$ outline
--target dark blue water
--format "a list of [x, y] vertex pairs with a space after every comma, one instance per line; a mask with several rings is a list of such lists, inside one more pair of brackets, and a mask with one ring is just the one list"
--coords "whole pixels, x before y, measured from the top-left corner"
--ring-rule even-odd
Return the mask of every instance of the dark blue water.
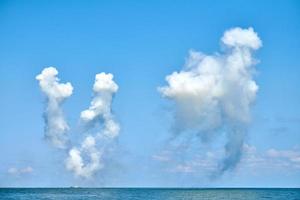
[[220, 200], [225, 199], [250, 200], [265, 199], [288, 200], [300, 200], [300, 189], [133, 189], [135, 188], [128, 189], [122, 188], [124, 189], [92, 188], [32, 188], [23, 189], [19, 188], [13, 189], [12, 188], [8, 189], [2, 188], [0, 191], [0, 199], [11, 200], [59, 200], [89, 200], [93, 199], [112, 200], [148, 200], [146, 199], [155, 200], [186, 200], [207, 199]]

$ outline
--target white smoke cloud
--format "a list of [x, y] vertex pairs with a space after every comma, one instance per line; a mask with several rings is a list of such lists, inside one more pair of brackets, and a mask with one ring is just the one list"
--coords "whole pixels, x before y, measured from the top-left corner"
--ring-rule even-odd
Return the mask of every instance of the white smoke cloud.
[[[96, 75], [95, 80], [94, 87], [93, 85], [94, 96], [88, 109], [81, 112], [80, 118], [84, 124], [88, 126], [88, 131], [92, 130], [98, 124], [102, 125], [101, 131], [95, 133], [94, 136], [87, 136], [82, 143], [80, 148], [73, 147], [69, 152], [69, 156], [66, 161], [66, 168], [71, 171], [77, 176], [85, 178], [89, 178], [95, 173], [99, 170], [104, 167], [102, 160], [102, 156], [105, 152], [109, 142], [111, 142], [114, 138], [118, 136], [120, 130], [120, 126], [114, 119], [114, 117], [111, 111], [111, 107], [113, 96], [118, 90], [118, 86], [113, 80], [113, 75], [109, 73], [100, 73]], [[96, 149], [98, 140], [102, 145], [101, 150]], [[90, 159], [83, 159], [87, 157]]]
[[256, 97], [258, 86], [253, 79], [254, 68], [256, 61], [253, 57], [253, 52], [262, 46], [262, 42], [252, 28], [244, 29], [238, 28], [234, 28], [226, 31], [221, 39], [222, 43], [225, 47], [225, 54], [207, 55], [199, 52], [191, 51], [184, 68], [178, 72], [174, 72], [166, 77], [168, 85], [158, 88], [163, 97], [170, 99], [175, 102], [175, 116], [174, 130], [178, 135], [185, 131], [193, 131], [204, 139], [208, 139], [217, 133], [225, 131], [227, 136], [227, 142], [225, 146], [225, 157], [220, 167], [220, 172], [230, 169], [233, 169], [240, 159], [246, 131], [247, 124], [250, 120], [250, 109]]
[[70, 82], [64, 83], [59, 83], [59, 78], [57, 78], [58, 72], [55, 67], [49, 67], [44, 69], [40, 74], [35, 77], [39, 82], [40, 87], [42, 91], [47, 97], [47, 102], [46, 107], [44, 112], [45, 126], [45, 135], [48, 140], [55, 146], [59, 148], [65, 148], [67, 140], [66, 133], [69, 129], [68, 125], [64, 118], [63, 111], [62, 113], [61, 105], [64, 101], [64, 100], [72, 95], [73, 88]]

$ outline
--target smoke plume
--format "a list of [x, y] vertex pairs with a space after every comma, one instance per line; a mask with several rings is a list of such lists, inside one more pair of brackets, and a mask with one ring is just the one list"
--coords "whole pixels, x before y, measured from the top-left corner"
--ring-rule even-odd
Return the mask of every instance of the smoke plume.
[[238, 28], [234, 28], [226, 31], [221, 39], [222, 44], [225, 50], [223, 54], [207, 55], [200, 52], [191, 51], [183, 69], [178, 72], [174, 72], [166, 77], [167, 86], [158, 88], [163, 97], [167, 98], [173, 101], [175, 105], [174, 119], [175, 118], [173, 129], [176, 134], [182, 134], [186, 131], [193, 131], [205, 141], [211, 140], [213, 135], [217, 135], [225, 132], [227, 137], [227, 141], [225, 145], [225, 156], [219, 168], [221, 173], [227, 170], [234, 168], [239, 161], [241, 156], [245, 135], [247, 131], [247, 125], [250, 120], [250, 114], [251, 106], [255, 100], [258, 86], [253, 79], [256, 61], [253, 57], [253, 52], [262, 46], [261, 40], [252, 28], [244, 29]]
[[[94, 132], [92, 137], [90, 134], [86, 137], [79, 148], [74, 147], [69, 151], [69, 155], [66, 161], [66, 168], [71, 171], [73, 171], [76, 176], [81, 177], [88, 178], [95, 174], [96, 172], [104, 166], [102, 159], [102, 155], [106, 152], [106, 149], [111, 141], [118, 136], [120, 129], [119, 124], [115, 121], [111, 110], [111, 106], [114, 94], [118, 91], [118, 86], [113, 80], [113, 75], [109, 73], [101, 73], [96, 75], [94, 84], [93, 88], [94, 96], [90, 104], [89, 108], [81, 112], [80, 118], [83, 123], [88, 127], [86, 132]], [[99, 127], [100, 124], [100, 130], [94, 128]]]
[[[96, 76], [93, 88], [94, 96], [90, 104], [89, 108], [81, 112], [80, 119], [86, 127], [84, 134], [85, 138], [80, 143], [79, 147], [74, 146], [68, 149], [68, 156], [65, 163], [66, 169], [73, 172], [77, 177], [89, 178], [104, 167], [103, 156], [113, 139], [117, 137], [120, 130], [120, 126], [114, 119], [111, 109], [112, 100], [114, 95], [118, 89], [118, 85], [113, 80], [113, 74], [99, 73]], [[73, 88], [70, 83], [59, 83], [59, 79], [57, 78], [58, 72], [54, 67], [50, 67], [44, 69], [36, 78], [39, 82], [40, 87], [42, 91], [46, 96], [47, 104], [44, 112], [45, 126], [45, 136], [55, 147], [62, 148], [66, 148], [66, 144], [69, 139], [65, 133], [70, 129], [64, 118], [63, 112], [61, 107], [64, 100], [72, 95]]]
[[39, 82], [40, 87], [42, 91], [46, 96], [46, 100], [47, 100], [44, 113], [45, 127], [45, 137], [55, 146], [59, 148], [65, 148], [67, 140], [66, 132], [70, 129], [64, 117], [61, 106], [65, 99], [66, 99], [72, 95], [73, 88], [70, 82], [64, 83], [59, 83], [59, 78], [57, 78], [58, 72], [55, 67], [48, 67], [43, 70], [40, 74], [35, 77]]

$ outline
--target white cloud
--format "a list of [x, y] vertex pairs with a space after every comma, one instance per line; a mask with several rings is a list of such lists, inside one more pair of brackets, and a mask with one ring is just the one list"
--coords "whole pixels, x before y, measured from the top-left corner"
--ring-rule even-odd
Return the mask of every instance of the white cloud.
[[33, 168], [30, 166], [28, 166], [23, 168], [19, 168], [13, 167], [9, 168], [7, 172], [12, 175], [17, 176], [23, 175], [25, 174], [29, 174], [33, 172]]
[[180, 173], [191, 173], [195, 172], [192, 166], [188, 165], [178, 164], [179, 165], [175, 166], [176, 167], [168, 171], [172, 172], [177, 173], [179, 172]]
[[289, 169], [293, 169], [300, 170], [300, 151], [296, 149], [282, 150], [280, 150], [273, 148], [267, 150], [262, 152], [257, 151], [257, 149], [253, 146], [245, 144], [244, 146], [245, 152], [245, 154], [242, 159], [241, 163], [242, 167], [250, 167], [256, 169], [261, 168], [274, 169], [283, 169], [281, 168]]
[[261, 45], [261, 41], [252, 28], [245, 29], [237, 28], [233, 28], [225, 32], [221, 40], [227, 48], [223, 55], [206, 55], [199, 52], [191, 51], [184, 68], [178, 72], [174, 72], [166, 77], [167, 86], [158, 88], [163, 97], [165, 97], [175, 102], [175, 113], [174, 132], [181, 133], [187, 130], [191, 130], [195, 132], [203, 138], [211, 138], [211, 134], [226, 130], [228, 141], [225, 146], [226, 152], [220, 171], [234, 168], [236, 164], [240, 159], [247, 124], [250, 120], [250, 109], [256, 97], [258, 86], [253, 79], [253, 73], [255, 69], [256, 60], [252, 57], [252, 51], [258, 49]]
[[46, 107], [44, 112], [45, 124], [46, 122], [45, 130], [45, 134], [46, 138], [50, 140], [53, 145], [60, 148], [65, 148], [66, 142], [67, 141], [66, 132], [70, 129], [66, 121], [65, 121], [61, 106], [64, 100], [72, 95], [73, 88], [71, 83], [59, 83], [59, 78], [57, 78], [58, 72], [55, 67], [49, 67], [44, 69], [40, 74], [35, 77], [39, 82], [40, 87], [42, 91], [47, 97], [47, 102]]
[[290, 162], [291, 164], [292, 165], [300, 169], [300, 151], [292, 150], [283, 150], [269, 149], [266, 154], [269, 158], [274, 159]]
[[159, 154], [153, 155], [152, 154], [152, 159], [157, 161], [166, 162], [171, 161], [172, 157], [171, 159], [171, 152], [165, 150], [165, 151], [160, 152]]

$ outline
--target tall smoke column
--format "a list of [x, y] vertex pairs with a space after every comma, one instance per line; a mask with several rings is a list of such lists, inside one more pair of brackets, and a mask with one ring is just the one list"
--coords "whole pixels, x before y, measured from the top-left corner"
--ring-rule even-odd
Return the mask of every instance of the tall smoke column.
[[221, 173], [229, 169], [233, 169], [239, 161], [241, 156], [244, 139], [247, 129], [247, 125], [250, 120], [250, 112], [251, 106], [255, 99], [258, 87], [253, 78], [254, 68], [256, 61], [252, 55], [254, 50], [259, 49], [262, 45], [261, 40], [252, 28], [245, 29], [237, 28], [233, 28], [225, 32], [221, 40], [225, 48], [224, 54], [208, 55], [199, 52], [191, 51], [184, 68], [179, 72], [174, 72], [166, 77], [168, 85], [159, 89], [163, 97], [170, 99], [175, 102], [175, 111], [174, 115], [175, 121], [173, 129], [176, 134], [182, 134], [186, 131], [193, 131], [205, 141], [212, 141], [212, 136], [225, 130], [227, 137], [227, 142], [225, 146], [225, 157], [219, 168]]
[[[94, 134], [94, 136], [88, 135], [82, 143], [80, 148], [73, 147], [69, 152], [69, 155], [66, 161], [66, 168], [71, 171], [77, 176], [85, 178], [89, 178], [95, 173], [99, 170], [104, 167], [104, 163], [102, 161], [102, 156], [105, 152], [107, 147], [112, 140], [118, 136], [120, 129], [119, 125], [114, 119], [114, 117], [111, 111], [111, 106], [114, 94], [118, 91], [118, 86], [113, 80], [113, 75], [109, 73], [100, 73], [96, 75], [95, 80], [94, 87], [93, 85], [94, 96], [88, 109], [82, 111], [80, 117], [83, 123], [85, 123], [91, 130], [98, 124], [103, 125], [101, 131]], [[97, 141], [99, 141], [104, 145], [99, 149], [96, 148], [97, 144]], [[84, 159], [83, 156], [88, 157], [88, 159]]]
[[47, 97], [47, 102], [44, 113], [45, 127], [45, 137], [55, 146], [59, 148], [65, 148], [67, 140], [66, 133], [69, 129], [68, 125], [64, 118], [63, 111], [62, 113], [61, 105], [64, 101], [64, 100], [72, 95], [73, 88], [70, 82], [64, 83], [59, 83], [59, 78], [57, 78], [58, 72], [55, 67], [49, 67], [44, 69], [40, 74], [35, 77], [39, 82], [40, 87], [42, 91]]

